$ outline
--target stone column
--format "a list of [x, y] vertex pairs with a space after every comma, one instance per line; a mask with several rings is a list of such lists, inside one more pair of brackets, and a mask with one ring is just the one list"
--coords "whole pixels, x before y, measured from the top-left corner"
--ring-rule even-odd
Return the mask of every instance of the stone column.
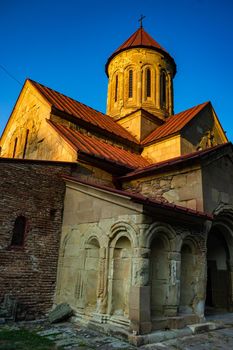
[[206, 293], [207, 275], [207, 264], [206, 257], [205, 253], [201, 253], [196, 255], [195, 257], [196, 261], [195, 260], [196, 271], [192, 272], [196, 274], [196, 282], [194, 287], [195, 297], [193, 301], [193, 310], [194, 312], [198, 317], [201, 322], [204, 318], [205, 306]]
[[172, 79], [170, 71], [168, 74], [168, 110], [170, 115], [173, 114], [173, 96]]
[[229, 311], [233, 312], [233, 259], [232, 261], [231, 259], [227, 261], [227, 265], [229, 273]]
[[169, 287], [168, 295], [167, 304], [164, 308], [164, 316], [176, 316], [179, 304], [180, 288], [180, 270], [181, 260], [180, 253], [176, 252], [171, 252], [168, 257], [169, 261], [170, 271], [170, 279], [168, 289]]
[[155, 94], [156, 94], [155, 99], [155, 105], [157, 109], [160, 109], [160, 70], [158, 66], [156, 66], [155, 74], [156, 76], [155, 80], [156, 78]]
[[108, 316], [107, 314], [106, 316], [107, 310], [107, 301], [108, 289], [107, 291], [108, 286], [107, 281], [108, 279], [107, 274], [108, 270], [108, 266], [107, 249], [105, 248], [100, 248], [99, 253], [99, 263], [98, 280], [97, 295], [97, 299], [96, 312], [93, 313], [93, 319], [98, 322], [103, 323], [107, 322]]
[[149, 259], [150, 249], [138, 248], [134, 250], [134, 255], [132, 259], [133, 268], [132, 285], [130, 289], [129, 302], [129, 318], [131, 322], [131, 330], [136, 334], [145, 334], [151, 332], [150, 298], [149, 273]]
[[136, 103], [139, 108], [142, 106], [142, 72], [141, 68], [138, 70], [134, 72], [136, 72], [135, 76], [136, 74], [136, 83], [137, 88]]
[[85, 308], [85, 293], [86, 279], [85, 262], [87, 254], [87, 253], [86, 249], [83, 249], [80, 253], [79, 259], [79, 263], [78, 265], [79, 269], [78, 269], [76, 274], [75, 291], [74, 295], [75, 297], [76, 302], [76, 306], [79, 310], [80, 313], [83, 313]]
[[124, 73], [122, 69], [119, 71], [118, 78], [118, 87], [119, 101], [118, 100], [119, 115], [121, 116], [122, 109], [124, 106]]

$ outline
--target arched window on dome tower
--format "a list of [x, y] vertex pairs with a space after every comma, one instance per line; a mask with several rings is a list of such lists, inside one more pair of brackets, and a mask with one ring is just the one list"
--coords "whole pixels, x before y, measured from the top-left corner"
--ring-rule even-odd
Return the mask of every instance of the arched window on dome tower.
[[151, 97], [151, 71], [148, 67], [146, 70], [146, 98], [149, 97]]
[[131, 69], [129, 70], [128, 83], [128, 97], [131, 98], [133, 97], [133, 70]]
[[160, 98], [161, 108], [165, 108], [167, 103], [166, 92], [167, 87], [166, 86], [166, 75], [165, 71], [162, 71], [160, 77]]
[[118, 75], [116, 75], [115, 80], [115, 94], [114, 98], [115, 102], [117, 101], [118, 97]]

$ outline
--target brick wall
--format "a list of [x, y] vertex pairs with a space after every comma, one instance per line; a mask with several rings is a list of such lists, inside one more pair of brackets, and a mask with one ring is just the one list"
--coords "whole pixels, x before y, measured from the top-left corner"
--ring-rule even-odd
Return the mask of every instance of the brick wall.
[[[28, 314], [36, 316], [49, 310], [52, 306], [55, 287], [59, 243], [61, 230], [63, 206], [63, 202], [65, 191], [65, 185], [60, 175], [63, 174], [70, 175], [72, 165], [68, 163], [59, 163], [0, 159], [0, 301], [5, 293], [10, 293], [29, 310]], [[26, 235], [23, 247], [11, 247], [12, 232], [15, 220], [18, 215], [26, 216], [27, 222]]]

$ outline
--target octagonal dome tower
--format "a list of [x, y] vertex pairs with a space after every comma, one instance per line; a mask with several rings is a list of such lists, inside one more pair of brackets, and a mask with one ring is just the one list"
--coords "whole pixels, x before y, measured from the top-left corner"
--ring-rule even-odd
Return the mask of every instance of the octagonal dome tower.
[[176, 65], [173, 59], [167, 51], [163, 48], [141, 27], [137, 31], [128, 38], [109, 58], [106, 64], [106, 73], [109, 79], [108, 86], [107, 109], [107, 114], [114, 118], [140, 141], [144, 138], [154, 129], [163, 123], [166, 118], [173, 114], [173, 81], [176, 71]]

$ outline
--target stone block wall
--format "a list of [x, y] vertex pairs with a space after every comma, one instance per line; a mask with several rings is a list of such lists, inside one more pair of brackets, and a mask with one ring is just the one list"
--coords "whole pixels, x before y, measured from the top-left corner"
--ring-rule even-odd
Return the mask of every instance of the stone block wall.
[[196, 168], [192, 167], [194, 168], [185, 169], [182, 171], [176, 171], [153, 175], [155, 176], [145, 177], [141, 179], [132, 180], [128, 182], [123, 184], [123, 188], [131, 191], [136, 193], [140, 193], [148, 197], [153, 199], [157, 199], [165, 202], [172, 203], [196, 210], [203, 211], [202, 184], [202, 177], [200, 168]]
[[145, 158], [149, 159], [154, 162], [159, 162], [177, 157], [181, 155], [181, 139], [179, 135], [175, 136], [169, 138], [144, 147], [142, 154]]
[[[183, 320], [183, 327], [191, 322], [187, 315], [192, 314], [192, 322], [197, 322], [202, 319], [204, 313], [206, 269], [205, 263], [206, 243], [206, 234], [203, 226], [191, 222], [190, 227], [184, 225], [168, 224], [168, 218], [160, 221], [155, 221], [156, 215], [145, 215], [141, 204], [134, 203], [128, 198], [71, 180], [66, 180], [67, 187], [64, 205], [64, 216], [59, 256], [55, 304], [68, 302], [72, 307], [78, 320], [103, 324], [128, 327], [132, 331], [142, 334], [158, 329], [181, 327], [177, 324]], [[176, 326], [172, 323], [177, 321]]]
[[204, 210], [211, 213], [221, 204], [233, 204], [233, 186], [232, 175], [233, 167], [231, 158], [229, 156], [225, 156], [220, 158], [214, 162], [208, 162], [203, 168], [203, 188], [204, 206]]
[[[49, 310], [52, 305], [55, 286], [57, 262], [62, 221], [63, 201], [65, 190], [64, 182], [61, 177], [61, 174], [70, 174], [71, 168], [71, 164], [65, 163], [38, 162], [18, 160], [0, 159], [0, 198], [0, 290], [0, 302], [5, 294], [10, 294], [28, 309], [28, 315], [36, 316]], [[11, 243], [15, 219], [20, 216], [26, 217], [26, 227], [24, 240], [24, 244], [20, 246], [12, 246]]]

